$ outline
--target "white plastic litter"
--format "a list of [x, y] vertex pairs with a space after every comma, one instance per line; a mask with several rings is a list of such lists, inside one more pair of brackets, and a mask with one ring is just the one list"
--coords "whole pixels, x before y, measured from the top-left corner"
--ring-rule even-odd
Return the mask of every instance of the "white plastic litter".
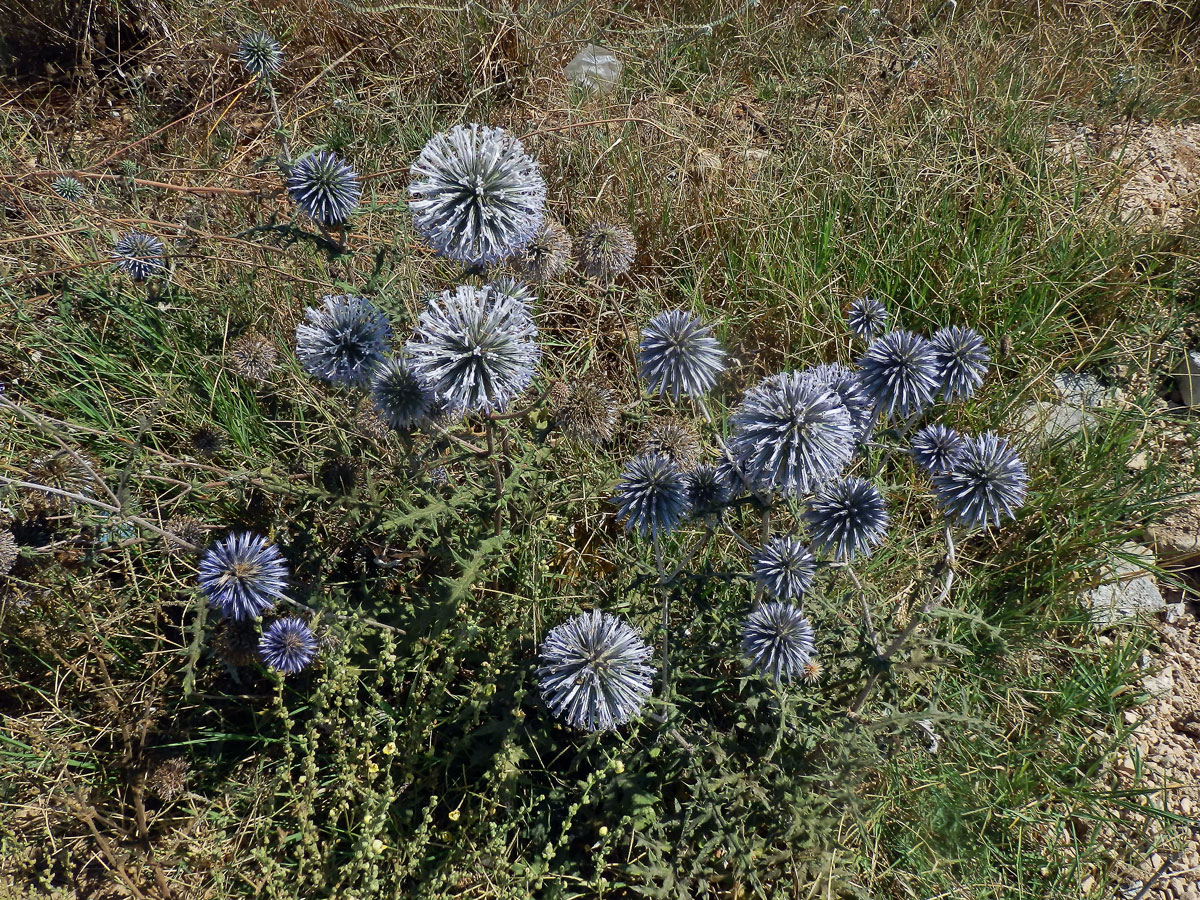
[[563, 72], [571, 82], [592, 90], [603, 91], [610, 89], [619, 82], [622, 69], [622, 64], [610, 49], [588, 43], [566, 66]]

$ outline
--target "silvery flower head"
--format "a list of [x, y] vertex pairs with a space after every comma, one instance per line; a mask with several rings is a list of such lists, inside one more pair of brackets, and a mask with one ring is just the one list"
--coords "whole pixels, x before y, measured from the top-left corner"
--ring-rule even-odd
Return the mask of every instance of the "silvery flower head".
[[934, 348], [925, 338], [908, 331], [893, 331], [872, 341], [865, 354], [859, 361], [861, 386], [872, 401], [876, 412], [888, 415], [906, 416], [918, 412], [932, 402], [940, 385], [938, 364]]
[[855, 426], [860, 440], [866, 440], [873, 425], [873, 404], [862, 388], [858, 374], [854, 372], [846, 366], [836, 363], [819, 365], [810, 370], [811, 375], [827, 387], [846, 407]]
[[788, 603], [771, 601], [752, 611], [743, 629], [743, 649], [754, 669], [772, 676], [778, 682], [791, 682], [795, 677], [804, 678], [807, 665], [813, 660], [815, 649], [813, 629], [799, 608]]
[[306, 155], [293, 166], [286, 182], [290, 197], [302, 211], [322, 226], [334, 226], [344, 224], [358, 206], [361, 198], [361, 188], [358, 176], [353, 169], [337, 156], [327, 151], [318, 151]]
[[805, 545], [794, 536], [782, 535], [771, 539], [754, 555], [752, 573], [755, 583], [759, 585], [772, 597], [778, 600], [790, 601], [800, 598], [812, 584], [816, 569], [816, 560]]
[[126, 273], [135, 281], [141, 282], [156, 274], [165, 270], [164, 258], [164, 246], [161, 241], [151, 235], [136, 231], [130, 231], [115, 242], [111, 255], [116, 262], [117, 269]]
[[883, 499], [877, 488], [861, 478], [847, 477], [824, 485], [814, 496], [804, 514], [804, 520], [809, 525], [812, 549], [830, 554], [838, 561], [849, 561], [857, 555], [869, 555], [873, 547], [881, 541], [886, 531], [889, 521]]
[[427, 383], [451, 414], [504, 412], [515, 398], [529, 387], [541, 352], [535, 341], [537, 330], [526, 305], [508, 295], [464, 284], [433, 298], [419, 318], [416, 339], [408, 343], [409, 365]]
[[849, 309], [847, 319], [848, 325], [852, 333], [869, 342], [883, 334], [887, 326], [888, 317], [886, 309], [881, 302], [868, 295], [864, 295], [853, 302]]
[[636, 253], [636, 240], [630, 228], [622, 223], [599, 221], [586, 226], [579, 235], [576, 247], [576, 257], [579, 268], [584, 274], [607, 284], [627, 271], [632, 264]]
[[77, 202], [83, 199], [85, 192], [84, 185], [77, 179], [71, 176], [62, 176], [55, 180], [51, 185], [51, 189], [60, 197], [71, 202]]
[[264, 662], [269, 666], [285, 674], [295, 674], [310, 664], [315, 657], [318, 649], [318, 642], [309, 626], [298, 618], [289, 617], [276, 620], [266, 629], [259, 642], [259, 652]]
[[543, 283], [553, 280], [566, 272], [572, 257], [573, 244], [569, 233], [565, 227], [556, 221], [546, 218], [535, 235], [517, 256], [515, 262], [519, 271], [534, 282]]
[[670, 458], [662, 454], [645, 454], [634, 458], [626, 467], [616, 487], [612, 501], [618, 508], [618, 517], [625, 520], [625, 530], [656, 536], [671, 533], [689, 513], [685, 475]]
[[267, 80], [281, 68], [283, 60], [281, 45], [275, 38], [263, 31], [254, 31], [242, 37], [236, 54], [237, 58], [250, 73], [263, 80]]
[[1006, 441], [993, 433], [988, 432], [976, 437], [965, 437], [948, 470], [933, 476], [933, 487], [938, 501], [948, 516], [963, 525], [974, 528], [986, 528], [990, 523], [999, 526], [1003, 518], [1013, 518], [1016, 510], [1023, 504], [1026, 495], [1028, 476], [1024, 464]]
[[437, 413], [438, 404], [435, 395], [424, 379], [413, 370], [404, 357], [395, 355], [375, 371], [371, 387], [372, 398], [378, 414], [396, 431], [408, 431], [421, 425]]
[[941, 391], [947, 400], [965, 399], [970, 397], [983, 381], [990, 363], [990, 355], [982, 337], [973, 329], [952, 326], [938, 330], [930, 340], [934, 351]]
[[385, 357], [391, 331], [386, 316], [366, 299], [350, 295], [327, 295], [321, 308], [310, 307], [305, 310], [305, 321], [299, 324], [296, 331], [297, 355], [304, 369], [311, 374], [330, 383], [357, 386], [365, 385]]
[[689, 312], [682, 310], [673, 310], [656, 315], [643, 330], [638, 355], [639, 372], [650, 390], [660, 396], [670, 394], [673, 400], [678, 401], [680, 393], [698, 398], [709, 391], [724, 368], [724, 352], [716, 338], [712, 336], [712, 326], [704, 325]]
[[633, 628], [618, 617], [596, 610], [581, 613], [550, 630], [541, 647], [537, 672], [540, 693], [552, 713], [572, 727], [592, 731], [611, 730], [629, 721], [639, 713], [650, 694], [654, 668], [647, 663], [653, 652]]
[[692, 516], [698, 518], [714, 518], [720, 515], [730, 500], [730, 490], [723, 473], [714, 465], [697, 465], [685, 474], [685, 497]]
[[510, 276], [504, 275], [489, 282], [487, 286], [493, 293], [503, 295], [525, 306], [527, 310], [532, 309], [533, 302], [536, 298], [534, 292], [523, 282]]
[[236, 620], [256, 618], [271, 608], [277, 600], [284, 596], [287, 574], [286, 564], [276, 546], [263, 537], [250, 533], [232, 534], [204, 553], [199, 566], [198, 581], [202, 590], [209, 598], [211, 606], [228, 618]]
[[933, 424], [920, 429], [912, 438], [909, 452], [917, 466], [928, 474], [936, 474], [949, 470], [955, 456], [962, 444], [962, 437], [956, 430], [940, 424]]
[[538, 165], [517, 139], [500, 128], [472, 124], [455, 126], [448, 131], [432, 136], [410, 169], [415, 177], [409, 189], [414, 228], [439, 255], [471, 265], [494, 263], [517, 254], [532, 240], [543, 220], [546, 186]]
[[788, 372], [766, 379], [747, 393], [742, 403], [730, 418], [735, 432], [729, 444], [750, 487], [756, 491], [773, 491], [785, 496], [808, 493], [820, 484], [840, 474], [854, 453], [858, 432], [845, 405], [818, 380], [806, 373]]

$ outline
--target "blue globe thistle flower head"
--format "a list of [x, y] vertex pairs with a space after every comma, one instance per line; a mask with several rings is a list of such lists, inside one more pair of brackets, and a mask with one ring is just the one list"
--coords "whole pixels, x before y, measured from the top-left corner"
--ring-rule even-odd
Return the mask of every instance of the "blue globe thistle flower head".
[[371, 393], [375, 408], [381, 418], [397, 431], [409, 431], [421, 425], [438, 414], [440, 405], [433, 391], [422, 377], [413, 370], [403, 356], [395, 356], [388, 360], [375, 371], [371, 386]]
[[286, 180], [287, 189], [293, 202], [312, 219], [323, 226], [335, 226], [345, 223], [358, 206], [361, 198], [361, 188], [359, 177], [352, 168], [337, 156], [327, 151], [318, 151], [306, 155], [293, 166]]
[[501, 128], [473, 124], [455, 126], [446, 132], [433, 135], [410, 169], [415, 177], [409, 189], [414, 228], [439, 255], [471, 265], [491, 264], [517, 254], [535, 237], [542, 223], [547, 188], [536, 161], [528, 155], [519, 141]]
[[263, 31], [254, 31], [245, 35], [240, 39], [236, 57], [251, 74], [265, 81], [270, 79], [282, 66], [283, 56], [281, 45], [275, 38]]
[[633, 628], [618, 617], [596, 610], [581, 613], [552, 629], [547, 635], [540, 650], [540, 664], [537, 670], [540, 693], [553, 715], [575, 728], [590, 731], [612, 730], [629, 721], [639, 713], [650, 694], [654, 668], [646, 663], [653, 652]]
[[811, 625], [798, 607], [784, 602], [770, 601], [751, 612], [743, 630], [743, 649], [753, 669], [770, 675], [778, 682], [790, 682], [796, 677], [804, 678], [806, 666], [813, 660], [815, 653], [814, 633]]
[[83, 199], [85, 195], [85, 189], [83, 184], [79, 180], [72, 176], [61, 176], [54, 181], [51, 185], [51, 189], [60, 197], [71, 202], [77, 202]]
[[638, 356], [640, 374], [650, 390], [660, 396], [670, 393], [677, 402], [681, 393], [695, 397], [701, 396], [709, 391], [724, 368], [724, 352], [712, 334], [711, 326], [704, 325], [689, 312], [682, 310], [674, 310], [661, 313], [653, 318], [643, 331]]
[[934, 347], [924, 338], [909, 331], [893, 331], [874, 340], [859, 362], [861, 387], [872, 400], [876, 413], [903, 417], [920, 411], [932, 402], [940, 386], [939, 370]]
[[730, 500], [730, 489], [725, 477], [717, 467], [710, 465], [697, 465], [685, 474], [685, 496], [692, 517], [714, 519], [719, 517]]
[[936, 360], [940, 389], [947, 400], [965, 399], [970, 397], [983, 382], [990, 363], [990, 355], [982, 337], [973, 329], [952, 326], [938, 330], [930, 340]]
[[853, 302], [848, 310], [847, 322], [851, 332], [868, 342], [883, 334], [887, 327], [888, 315], [885, 307], [881, 302], [868, 295], [864, 295]]
[[909, 453], [918, 467], [929, 474], [937, 474], [948, 470], [962, 443], [962, 437], [956, 430], [940, 424], [932, 424], [921, 429], [912, 437]]
[[873, 403], [862, 388], [858, 374], [852, 371], [849, 367], [836, 363], [819, 365], [810, 370], [811, 375], [827, 387], [846, 407], [853, 423], [858, 430], [858, 437], [860, 441], [868, 440], [873, 424]]
[[329, 383], [356, 386], [366, 385], [376, 369], [384, 360], [391, 331], [386, 316], [366, 299], [350, 295], [326, 295], [320, 308], [310, 307], [305, 310], [305, 320], [298, 325], [296, 332], [297, 355], [302, 366], [309, 373]]
[[817, 379], [806, 373], [790, 372], [770, 377], [749, 391], [741, 404], [731, 417], [734, 433], [729, 445], [750, 487], [756, 491], [773, 491], [785, 496], [808, 493], [820, 484], [840, 474], [854, 454], [858, 432], [845, 405]]
[[160, 240], [151, 235], [136, 231], [130, 231], [119, 238], [115, 243], [110, 255], [116, 263], [117, 269], [127, 274], [135, 281], [140, 282], [165, 270], [164, 255], [164, 245]]
[[318, 643], [309, 626], [299, 619], [292, 617], [276, 619], [264, 632], [259, 643], [259, 654], [267, 665], [285, 674], [295, 674], [310, 664], [315, 657], [318, 649]]
[[973, 528], [985, 528], [992, 524], [999, 526], [1003, 518], [1013, 518], [1017, 509], [1024, 503], [1028, 482], [1028, 475], [1023, 462], [1004, 439], [990, 432], [974, 437], [965, 437], [947, 470], [932, 477], [935, 496], [949, 518], [962, 525]]
[[656, 537], [673, 531], [688, 514], [687, 484], [684, 474], [673, 460], [664, 454], [643, 454], [629, 462], [618, 481], [612, 501], [618, 508], [618, 518], [625, 520], [625, 529]]
[[284, 594], [288, 568], [277, 547], [263, 537], [248, 532], [231, 535], [211, 547], [203, 556], [199, 565], [198, 580], [201, 590], [209, 597], [210, 605], [228, 618], [238, 620], [256, 618], [271, 608]]
[[816, 560], [805, 545], [794, 536], [785, 535], [773, 538], [755, 554], [753, 560], [752, 577], [770, 596], [778, 600], [790, 601], [802, 597], [811, 585], [816, 572]]
[[881, 541], [886, 531], [889, 520], [883, 499], [877, 488], [861, 478], [848, 477], [824, 485], [812, 499], [803, 517], [809, 527], [812, 549], [832, 555], [837, 561], [849, 561], [857, 555], [869, 555], [873, 547]]
[[430, 387], [451, 415], [460, 416], [470, 412], [501, 413], [530, 386], [541, 352], [535, 341], [537, 330], [527, 306], [511, 295], [466, 285], [432, 298], [419, 319], [416, 339], [408, 343], [409, 365]]

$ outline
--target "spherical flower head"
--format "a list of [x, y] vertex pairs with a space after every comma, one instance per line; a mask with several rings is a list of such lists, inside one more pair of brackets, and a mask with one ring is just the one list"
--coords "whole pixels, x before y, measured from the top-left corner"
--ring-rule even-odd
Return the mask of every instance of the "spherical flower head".
[[730, 419], [735, 432], [729, 444], [750, 487], [756, 491], [773, 491], [785, 496], [809, 493], [820, 484], [839, 475], [854, 454], [858, 432], [845, 405], [818, 380], [804, 373], [791, 372], [771, 377], [750, 390]]
[[542, 223], [547, 186], [536, 162], [516, 138], [501, 129], [469, 123], [432, 136], [410, 169], [415, 177], [408, 190], [415, 229], [439, 255], [471, 265], [490, 264], [515, 255], [531, 241]]
[[646, 454], [634, 458], [626, 467], [617, 485], [612, 501], [618, 508], [618, 517], [625, 520], [625, 530], [655, 536], [671, 533], [689, 513], [685, 477], [675, 462], [664, 454]]
[[386, 316], [366, 299], [350, 295], [330, 295], [323, 298], [322, 308], [310, 307], [305, 310], [305, 321], [299, 324], [296, 331], [297, 355], [302, 366], [309, 373], [330, 383], [357, 386], [365, 385], [385, 357], [390, 330]]
[[605, 443], [611, 439], [617, 427], [619, 405], [616, 395], [608, 386], [594, 379], [579, 379], [569, 383], [565, 400], [555, 414], [557, 424], [567, 436], [579, 444], [598, 445]]
[[857, 430], [859, 439], [866, 440], [873, 425], [873, 403], [862, 388], [858, 375], [846, 366], [834, 363], [820, 365], [810, 370], [811, 375], [827, 387], [846, 407]]
[[396, 431], [409, 431], [421, 425], [436, 413], [438, 405], [436, 396], [424, 379], [413, 370], [404, 357], [398, 355], [388, 360], [375, 372], [371, 388], [372, 398], [378, 414]]
[[869, 342], [883, 334], [887, 326], [888, 317], [886, 309], [881, 302], [868, 295], [864, 295], [853, 302], [850, 307], [847, 316], [848, 325], [852, 333]]
[[580, 614], [553, 628], [547, 635], [541, 647], [537, 675], [541, 695], [553, 714], [572, 727], [589, 731], [612, 730], [629, 721], [639, 713], [650, 694], [654, 668], [646, 663], [653, 652], [633, 628], [618, 617], [596, 610]]
[[71, 202], [77, 202], [83, 199], [85, 195], [85, 189], [82, 183], [77, 179], [71, 176], [62, 176], [55, 180], [51, 185], [51, 189], [60, 197]]
[[337, 156], [327, 151], [318, 151], [305, 156], [293, 166], [286, 182], [289, 195], [299, 208], [319, 224], [327, 227], [344, 224], [358, 206], [361, 198], [361, 188], [358, 176], [353, 169]]
[[938, 474], [948, 470], [962, 443], [962, 437], [956, 430], [940, 424], [933, 424], [920, 429], [912, 438], [909, 452], [917, 466], [928, 474]]
[[257, 332], [247, 332], [230, 343], [229, 354], [231, 367], [240, 376], [248, 380], [259, 383], [265, 383], [271, 378], [278, 360], [278, 352], [274, 343]]
[[283, 55], [280, 43], [270, 35], [262, 31], [254, 31], [242, 37], [236, 54], [237, 58], [250, 73], [266, 81], [282, 67]]
[[529, 242], [515, 258], [515, 265], [524, 276], [537, 283], [546, 283], [559, 277], [567, 271], [572, 257], [573, 245], [570, 234], [565, 227], [556, 221], [547, 218]]
[[653, 318], [643, 332], [638, 354], [639, 372], [651, 391], [661, 397], [669, 393], [676, 402], [682, 393], [696, 398], [710, 391], [724, 367], [725, 353], [711, 333], [711, 326], [704, 325], [689, 312], [682, 310], [674, 310], [661, 313]]
[[503, 295], [524, 306], [527, 310], [531, 310], [536, 297], [533, 291], [523, 282], [510, 276], [504, 275], [488, 283], [487, 287], [495, 294]]
[[696, 430], [690, 423], [676, 417], [661, 417], [652, 421], [646, 429], [641, 445], [640, 451], [645, 454], [655, 454], [660, 453], [668, 456], [682, 468], [689, 468], [699, 460], [701, 449], [700, 438]]
[[791, 682], [795, 677], [804, 678], [807, 665], [813, 660], [815, 648], [813, 629], [799, 608], [788, 603], [772, 601], [763, 604], [751, 613], [743, 629], [743, 649], [753, 669], [772, 675], [776, 682]]
[[877, 488], [861, 478], [848, 477], [824, 485], [812, 499], [803, 517], [809, 527], [812, 549], [832, 555], [838, 561], [849, 561], [857, 555], [869, 555], [873, 547], [881, 541], [886, 531], [889, 520], [883, 499]]
[[692, 516], [698, 518], [714, 518], [720, 515], [730, 500], [730, 489], [721, 471], [715, 465], [698, 465], [685, 474], [685, 496]]
[[1012, 518], [1025, 500], [1028, 478], [1024, 464], [1006, 441], [993, 433], [988, 432], [976, 437], [965, 437], [948, 470], [933, 476], [933, 487], [938, 501], [950, 518], [967, 527], [985, 528], [992, 524], [999, 526], [1003, 518]]
[[164, 258], [164, 246], [161, 241], [151, 235], [136, 231], [130, 231], [115, 242], [111, 255], [115, 261], [117, 269], [126, 273], [135, 281], [141, 282], [156, 274], [165, 270]]
[[209, 598], [211, 606], [228, 618], [236, 620], [256, 618], [272, 607], [283, 596], [287, 575], [287, 567], [278, 549], [263, 537], [249, 533], [233, 534], [214, 545], [202, 557], [199, 567], [198, 581], [201, 589]]
[[600, 221], [589, 225], [580, 233], [576, 247], [576, 257], [579, 268], [585, 275], [607, 284], [628, 270], [632, 265], [637, 249], [635, 237], [629, 227], [622, 223]]
[[259, 643], [259, 652], [264, 662], [272, 668], [285, 674], [296, 674], [312, 662], [318, 650], [318, 643], [309, 626], [299, 619], [292, 617], [276, 619], [265, 631]]
[[871, 399], [876, 413], [903, 417], [918, 412], [932, 402], [940, 385], [938, 364], [934, 348], [925, 338], [908, 331], [893, 331], [872, 341], [865, 354], [859, 361], [861, 387]]
[[774, 537], [754, 555], [752, 574], [755, 583], [759, 585], [772, 597], [778, 600], [789, 601], [801, 598], [811, 585], [816, 571], [816, 560], [802, 542], [792, 535]]
[[431, 299], [419, 318], [417, 339], [408, 343], [409, 365], [429, 386], [450, 414], [458, 416], [471, 412], [502, 413], [531, 383], [541, 353], [535, 341], [537, 330], [526, 305], [511, 296], [483, 288], [464, 285]]
[[982, 337], [973, 329], [951, 326], [937, 331], [929, 341], [934, 350], [940, 388], [946, 400], [968, 399], [982, 383], [990, 364], [990, 355]]

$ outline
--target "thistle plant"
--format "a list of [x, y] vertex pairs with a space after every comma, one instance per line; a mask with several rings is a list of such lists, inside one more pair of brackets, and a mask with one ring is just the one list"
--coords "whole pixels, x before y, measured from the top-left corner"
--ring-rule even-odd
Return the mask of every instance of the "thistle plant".
[[935, 348], [925, 338], [911, 332], [902, 330], [888, 333], [872, 341], [865, 354], [859, 361], [861, 372], [860, 382], [864, 391], [872, 400], [876, 413], [886, 417], [894, 415], [904, 417], [922, 410], [932, 402], [941, 384], [941, 370]]
[[864, 295], [852, 303], [847, 314], [847, 323], [851, 332], [869, 343], [884, 333], [887, 327], [888, 318], [886, 309], [882, 303], [868, 295]]
[[270, 609], [283, 597], [287, 581], [287, 567], [278, 549], [263, 537], [246, 532], [232, 535], [217, 543], [204, 554], [199, 565], [198, 583], [211, 605], [229, 619], [237, 620], [257, 618]]
[[840, 561], [847, 561], [858, 555], [869, 555], [871, 548], [883, 539], [888, 523], [888, 517], [883, 499], [878, 489], [863, 479], [851, 477], [836, 480], [822, 486], [811, 500], [803, 518], [809, 526], [813, 548]]
[[281, 45], [275, 38], [263, 31], [254, 31], [246, 34], [240, 39], [236, 56], [249, 73], [264, 81], [268, 80], [282, 67], [283, 57]]
[[719, 343], [711, 334], [711, 326], [702, 325], [694, 316], [683, 310], [674, 310], [655, 316], [643, 331], [638, 354], [638, 362], [641, 376], [651, 391], [661, 396], [669, 394], [677, 402], [681, 394], [699, 398], [711, 389], [724, 368], [724, 353]]
[[654, 668], [647, 663], [652, 652], [633, 628], [615, 616], [596, 610], [582, 613], [551, 629], [541, 647], [537, 674], [540, 692], [551, 712], [572, 727], [589, 731], [612, 730], [634, 718], [641, 710], [650, 694]]
[[59, 197], [70, 202], [80, 202], [84, 197], [86, 192], [83, 184], [73, 176], [61, 176], [51, 184], [51, 188]]
[[954, 457], [962, 445], [962, 437], [957, 431], [944, 425], [935, 423], [919, 430], [912, 438], [909, 452], [917, 466], [928, 474], [939, 474], [949, 469]]
[[537, 331], [529, 311], [524, 303], [510, 295], [483, 288], [463, 285], [432, 298], [419, 319], [416, 338], [408, 343], [409, 364], [451, 415], [460, 416], [470, 413], [503, 413], [531, 384], [540, 355], [535, 339]]
[[297, 618], [289, 617], [276, 620], [265, 630], [259, 643], [259, 652], [264, 662], [270, 667], [285, 674], [295, 674], [307, 667], [315, 658], [318, 648], [318, 643], [309, 626]]
[[940, 389], [947, 401], [969, 398], [982, 383], [990, 362], [990, 355], [981, 336], [972, 329], [954, 326], [938, 330], [931, 338]]
[[457, 126], [430, 139], [410, 169], [415, 177], [409, 188], [414, 227], [435, 252], [450, 259], [474, 266], [494, 263], [516, 255], [534, 239], [542, 223], [546, 186], [537, 163], [528, 155], [518, 140], [502, 129], [474, 124]]
[[230, 366], [237, 375], [255, 383], [264, 384], [270, 380], [278, 363], [278, 351], [274, 343], [261, 334], [251, 331], [240, 336], [231, 343], [229, 349]]
[[305, 320], [296, 327], [296, 354], [305, 371], [331, 384], [364, 386], [385, 357], [391, 327], [384, 314], [366, 299], [349, 295], [330, 295], [323, 298], [322, 307], [310, 307], [305, 310]]
[[321, 226], [328, 227], [343, 225], [359, 205], [361, 194], [359, 177], [352, 168], [337, 156], [327, 151], [318, 151], [305, 156], [292, 166], [286, 180], [287, 188], [292, 201], [306, 214]]
[[165, 271], [163, 242], [151, 235], [136, 231], [130, 231], [122, 236], [116, 241], [110, 254], [118, 269], [137, 282], [142, 282], [155, 275]]
[[569, 382], [566, 397], [555, 413], [555, 419], [558, 425], [567, 436], [579, 444], [601, 445], [612, 439], [617, 425], [619, 408], [616, 394], [605, 384], [595, 378], [580, 378]]
[[803, 678], [815, 654], [814, 630], [799, 608], [791, 604], [775, 601], [766, 603], [751, 613], [743, 629], [743, 650], [753, 669], [771, 676], [777, 682], [790, 682], [796, 678]]
[[437, 412], [438, 404], [436, 396], [423, 377], [414, 371], [403, 356], [394, 356], [377, 370], [371, 386], [371, 394], [378, 414], [396, 431], [408, 431], [421, 425]]
[[586, 226], [579, 235], [576, 244], [576, 260], [580, 271], [585, 275], [606, 284], [628, 271], [633, 263], [637, 247], [634, 235], [627, 225], [609, 221], [599, 221]]
[[758, 551], [753, 558], [753, 579], [774, 599], [786, 601], [800, 599], [812, 584], [816, 571], [816, 559], [797, 537], [788, 535], [774, 538]]
[[570, 266], [573, 250], [573, 243], [570, 235], [565, 226], [547, 217], [533, 237], [514, 258], [514, 264], [519, 272], [534, 282], [541, 283], [549, 282], [564, 275]]
[[974, 529], [988, 528], [989, 524], [999, 526], [1004, 518], [1012, 518], [1025, 499], [1028, 477], [1023, 463], [1004, 439], [990, 432], [978, 436], [964, 438], [947, 468], [932, 477], [936, 496], [949, 518], [961, 525]]
[[636, 458], [629, 463], [617, 484], [612, 501], [617, 506], [619, 519], [624, 520], [626, 529], [655, 537], [668, 533], [675, 529], [688, 513], [687, 487], [683, 472], [671, 458], [662, 454], [646, 454]]

